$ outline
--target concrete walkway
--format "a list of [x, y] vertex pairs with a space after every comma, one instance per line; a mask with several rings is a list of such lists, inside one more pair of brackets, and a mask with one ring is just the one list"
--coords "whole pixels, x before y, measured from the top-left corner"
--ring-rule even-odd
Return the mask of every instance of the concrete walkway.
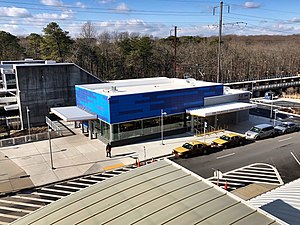
[[[85, 135], [81, 134], [81, 130], [72, 128], [72, 131], [76, 134], [70, 136], [53, 139], [51, 141], [53, 156], [53, 164], [55, 169], [52, 169], [50, 161], [49, 140], [29, 143], [10, 147], [0, 148], [0, 194], [19, 190], [35, 186], [39, 186], [84, 175], [110, 170], [127, 165], [134, 164], [137, 158], [141, 161], [171, 154], [174, 148], [180, 146], [185, 142], [193, 140], [199, 140], [209, 142], [221, 135], [221, 133], [211, 134], [204, 137], [196, 137], [187, 133], [169, 137], [165, 137], [163, 146], [160, 139], [150, 141], [141, 143], [112, 148], [112, 158], [106, 158], [105, 146], [102, 142], [96, 139], [90, 140]], [[270, 120], [254, 116], [250, 116], [250, 120], [246, 122], [229, 128], [229, 130], [243, 133], [247, 130], [254, 124], [264, 123]], [[72, 123], [67, 126], [72, 127]]]

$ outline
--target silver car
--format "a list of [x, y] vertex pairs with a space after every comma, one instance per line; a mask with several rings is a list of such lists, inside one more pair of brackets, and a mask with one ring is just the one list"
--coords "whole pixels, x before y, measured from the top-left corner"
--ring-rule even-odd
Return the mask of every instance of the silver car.
[[282, 123], [276, 126], [275, 125], [275, 130], [276, 134], [284, 134], [293, 132], [298, 131], [299, 131], [299, 126], [293, 122], [282, 122]]
[[273, 126], [268, 124], [260, 124], [253, 127], [245, 133], [246, 139], [251, 140], [256, 140], [264, 138], [271, 137], [275, 136], [275, 130]]

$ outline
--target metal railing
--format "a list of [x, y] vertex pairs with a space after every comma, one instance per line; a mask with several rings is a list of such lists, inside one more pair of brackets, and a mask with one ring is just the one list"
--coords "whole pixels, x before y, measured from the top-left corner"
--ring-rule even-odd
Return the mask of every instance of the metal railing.
[[45, 116], [46, 123], [54, 132], [55, 130], [60, 137], [62, 134], [62, 130], [59, 126], [46, 116], [46, 118]]
[[214, 127], [210, 125], [208, 125], [208, 126], [205, 130], [205, 131], [204, 133], [204, 129], [200, 129], [200, 130], [196, 128], [194, 129], [195, 131], [195, 135], [198, 136], [208, 135], [212, 134], [216, 134], [216, 133], [225, 131], [226, 126], [225, 128], [225, 126], [220, 126]]
[[[41, 133], [34, 134], [18, 137], [9, 138], [0, 140], [0, 147], [6, 147], [11, 146], [33, 142], [37, 141], [46, 140], [48, 139], [48, 132], [45, 132]], [[52, 131], [50, 132], [51, 138], [55, 138], [61, 136], [58, 132], [54, 131]]]
[[[16, 145], [23, 144], [31, 142], [39, 141], [43, 140], [47, 140], [49, 138], [48, 134], [48, 130], [47, 132], [44, 132], [35, 134], [27, 135], [19, 137], [15, 137], [3, 139], [0, 140], [0, 147], [4, 147]], [[62, 136], [62, 129], [56, 124], [47, 117], [46, 118], [46, 122], [49, 127], [51, 127], [52, 131], [49, 131], [52, 139], [53, 138], [54, 138]]]

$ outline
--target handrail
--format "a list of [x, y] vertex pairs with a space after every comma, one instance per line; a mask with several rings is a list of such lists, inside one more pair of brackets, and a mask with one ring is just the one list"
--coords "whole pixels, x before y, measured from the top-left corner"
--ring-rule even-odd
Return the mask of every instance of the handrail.
[[45, 115], [46, 123], [50, 128], [58, 133], [58, 135], [60, 135], [61, 137], [62, 129], [56, 125], [53, 121], [50, 120], [52, 119], [50, 119], [46, 116]]

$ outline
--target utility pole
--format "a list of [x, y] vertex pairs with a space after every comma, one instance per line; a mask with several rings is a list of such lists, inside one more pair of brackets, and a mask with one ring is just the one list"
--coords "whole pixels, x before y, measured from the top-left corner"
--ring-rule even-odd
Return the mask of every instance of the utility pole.
[[174, 29], [174, 78], [176, 78], [176, 74], [177, 64], [176, 59], [177, 61], [177, 26], [175, 26]]
[[220, 77], [221, 79], [221, 49], [222, 33], [222, 24], [223, 8], [223, 2], [224, 1], [220, 0], [220, 10], [219, 27], [219, 33], [218, 50], [218, 69], [217, 78], [217, 82], [218, 84]]
[[[181, 29], [176, 28], [178, 27], [176, 25], [174, 28], [174, 38], [173, 42], [174, 52], [173, 69], [174, 70], [173, 74], [174, 78], [176, 77], [177, 61], [177, 31]], [[170, 35], [171, 37], [171, 33], [173, 30], [172, 28], [170, 31]]]
[[[220, 0], [220, 5], [213, 8], [213, 15], [215, 15], [215, 10], [216, 8], [220, 8], [219, 26], [219, 32], [218, 49], [218, 55], [217, 76], [216, 82], [219, 82], [220, 78], [222, 82], [221, 65], [221, 51], [222, 35], [222, 29], [223, 21], [222, 23], [223, 11], [223, 2], [224, 1]], [[230, 9], [228, 5], [228, 14]]]

